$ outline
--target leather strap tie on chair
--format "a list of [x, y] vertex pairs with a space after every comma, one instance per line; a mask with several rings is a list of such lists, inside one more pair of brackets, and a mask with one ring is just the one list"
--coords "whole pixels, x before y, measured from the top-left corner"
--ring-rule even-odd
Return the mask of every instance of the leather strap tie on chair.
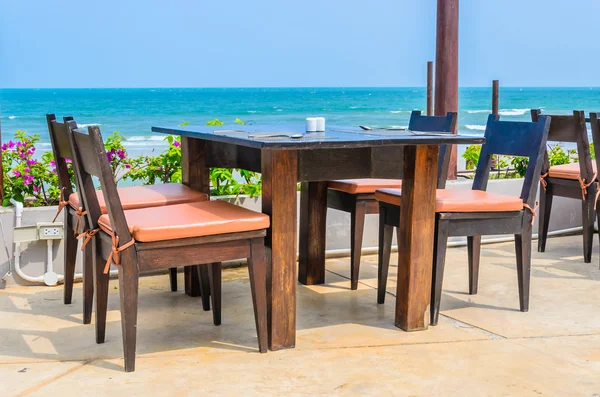
[[61, 192], [59, 198], [58, 209], [56, 214], [52, 222], [54, 223], [58, 217], [62, 210], [62, 209], [68, 205], [69, 205], [69, 202], [62, 199], [64, 196], [64, 192], [65, 188], [63, 187], [61, 190]]
[[78, 240], [84, 238], [86, 238], [85, 239], [82, 244], [81, 251], [83, 251], [85, 247], [88, 243], [94, 236], [94, 235], [98, 233], [101, 229], [97, 228], [98, 229], [91, 229], [80, 234], [77, 237]]
[[120, 252], [121, 252], [130, 247], [136, 242], [133, 238], [127, 243], [120, 247], [119, 247], [118, 243], [120, 238], [114, 233], [111, 234], [112, 242], [112, 247], [111, 252], [107, 260], [104, 270], [104, 274], [108, 274], [110, 268], [111, 262], [118, 266], [120, 265]]
[[537, 216], [536, 212], [538, 208], [538, 201], [536, 201], [535, 206], [536, 207], [532, 208], [526, 203], [523, 203], [523, 207], [531, 212], [532, 216], [531, 225], [535, 224], [534, 223], [535, 217]]
[[[76, 226], [75, 224], [74, 233], [77, 237], [79, 233], [79, 228], [81, 225], [82, 229], [83, 229], [83, 221], [82, 217], [86, 215], [88, 211], [84, 211], [82, 207], [80, 207], [76, 210], [75, 214], [77, 217]], [[83, 230], [82, 231], [83, 234]]]
[[544, 190], [545, 192], [547, 187], [546, 176], [547, 178], [549, 174], [547, 171], [546, 173], [540, 176], [540, 182]]
[[600, 197], [600, 190], [599, 186], [597, 186], [597, 190], [594, 203], [594, 210], [598, 209], [597, 208], [597, 204], [598, 200]]
[[586, 183], [586, 180], [581, 178], [579, 175], [578, 179], [582, 192], [582, 199], [586, 201], [587, 192], [587, 188], [593, 184], [596, 180], [597, 176], [597, 172], [594, 172], [594, 174], [592, 180], [588, 183]]

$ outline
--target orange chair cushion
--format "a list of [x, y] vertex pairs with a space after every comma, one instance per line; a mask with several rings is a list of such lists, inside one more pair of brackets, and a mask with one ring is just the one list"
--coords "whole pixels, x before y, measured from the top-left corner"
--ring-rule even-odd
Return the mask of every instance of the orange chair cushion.
[[[156, 207], [193, 202], [204, 201], [208, 200], [208, 195], [194, 190], [185, 185], [176, 183], [169, 184], [162, 184], [119, 188], [118, 193], [124, 210], [139, 208]], [[69, 196], [69, 205], [75, 209], [81, 207], [79, 196], [76, 192]], [[107, 213], [106, 205], [103, 196], [103, 192], [99, 190], [97, 193], [100, 208], [103, 214]]]
[[400, 188], [402, 184], [402, 180], [398, 179], [354, 179], [352, 180], [335, 180], [329, 182], [328, 187], [331, 189], [342, 191], [351, 194], [362, 194], [375, 193], [376, 189], [389, 188]]
[[[241, 232], [265, 229], [269, 227], [270, 223], [269, 216], [256, 212], [220, 200], [218, 201], [207, 201], [149, 208], [135, 209], [124, 211], [129, 230], [135, 240], [139, 242], [151, 242]], [[99, 218], [98, 224], [105, 232], [112, 233], [113, 229], [108, 215], [104, 214]]]
[[[554, 178], [567, 179], [574, 180], [578, 180], [581, 172], [579, 163], [572, 163], [568, 164], [552, 166], [549, 169], [548, 176]], [[597, 172], [597, 167], [595, 162], [592, 162], [593, 172]]]
[[[436, 201], [435, 212], [496, 212], [519, 211], [523, 209], [523, 200], [519, 197], [511, 196], [486, 192], [477, 190], [462, 190], [438, 189], [436, 192]], [[376, 191], [375, 196], [377, 200], [399, 206], [401, 205], [401, 189], [382, 189]]]

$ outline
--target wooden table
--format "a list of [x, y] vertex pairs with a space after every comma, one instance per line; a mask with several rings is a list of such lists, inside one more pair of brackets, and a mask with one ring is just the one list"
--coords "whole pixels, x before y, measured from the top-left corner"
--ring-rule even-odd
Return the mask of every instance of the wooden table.
[[203, 192], [209, 193], [209, 167], [239, 168], [262, 173], [262, 211], [271, 216], [271, 225], [266, 238], [267, 262], [270, 266], [268, 281], [268, 297], [269, 345], [272, 350], [294, 347], [296, 330], [296, 299], [297, 183], [302, 182], [301, 204], [300, 269], [299, 280], [305, 284], [323, 284], [325, 272], [325, 216], [327, 209], [327, 181], [333, 179], [366, 178], [403, 178], [403, 188], [399, 242], [402, 247], [398, 265], [398, 287], [395, 325], [407, 331], [426, 329], [428, 325], [433, 248], [435, 191], [439, 144], [454, 144], [481, 143], [484, 138], [453, 135], [425, 135], [412, 132], [375, 130], [366, 132], [354, 127], [329, 127], [326, 132], [305, 134], [302, 139], [284, 138], [252, 138], [248, 134], [283, 132], [291, 134], [304, 133], [304, 124], [292, 126], [267, 126], [245, 125], [212, 127], [204, 126], [153, 127], [151, 131], [181, 136], [183, 183]]

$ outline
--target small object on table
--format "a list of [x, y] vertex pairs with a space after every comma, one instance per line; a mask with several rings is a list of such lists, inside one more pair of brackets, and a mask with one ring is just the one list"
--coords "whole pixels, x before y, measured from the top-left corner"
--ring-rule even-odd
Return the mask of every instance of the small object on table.
[[319, 132], [324, 132], [325, 130], [325, 118], [323, 117], [317, 117], [316, 120], [316, 131]]
[[306, 119], [306, 132], [316, 132], [317, 130], [317, 118], [311, 117], [307, 118]]

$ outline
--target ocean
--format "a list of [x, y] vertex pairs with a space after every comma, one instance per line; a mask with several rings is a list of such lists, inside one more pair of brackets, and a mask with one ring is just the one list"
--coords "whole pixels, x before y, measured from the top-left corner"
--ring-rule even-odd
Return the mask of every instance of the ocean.
[[[198, 125], [215, 118], [230, 124], [237, 118], [257, 124], [303, 123], [307, 116], [324, 116], [330, 125], [366, 125], [407, 126], [411, 110], [419, 109], [425, 111], [426, 101], [425, 87], [411, 88], [179, 88], [51, 89], [0, 89], [0, 119], [3, 141], [10, 140], [17, 129], [41, 135], [40, 149], [50, 149], [45, 118], [45, 113], [54, 113], [60, 118], [66, 115], [72, 115], [80, 126], [98, 123], [104, 135], [118, 130], [125, 138], [125, 144], [131, 154], [146, 153], [164, 146], [163, 135], [150, 132], [152, 125], [175, 125], [185, 122]], [[503, 120], [530, 120], [529, 109], [540, 108], [547, 114], [569, 114], [574, 109], [589, 111], [600, 111], [600, 88], [511, 88], [500, 88], [500, 114]], [[461, 88], [459, 92], [459, 132], [482, 135], [487, 117], [491, 110], [491, 88]]]

